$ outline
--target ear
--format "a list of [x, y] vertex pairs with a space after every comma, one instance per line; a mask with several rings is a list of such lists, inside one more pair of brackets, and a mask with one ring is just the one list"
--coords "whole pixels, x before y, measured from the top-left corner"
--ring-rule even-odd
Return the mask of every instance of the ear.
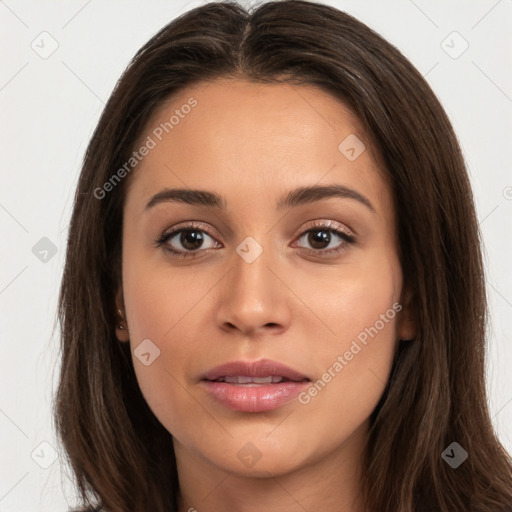
[[400, 304], [403, 306], [397, 318], [397, 334], [400, 340], [413, 340], [417, 337], [418, 331], [417, 312], [415, 304], [415, 296], [410, 287], [404, 287], [400, 300]]
[[119, 341], [124, 342], [129, 341], [129, 334], [125, 311], [123, 293], [122, 286], [119, 286], [118, 290], [116, 294], [116, 336]]

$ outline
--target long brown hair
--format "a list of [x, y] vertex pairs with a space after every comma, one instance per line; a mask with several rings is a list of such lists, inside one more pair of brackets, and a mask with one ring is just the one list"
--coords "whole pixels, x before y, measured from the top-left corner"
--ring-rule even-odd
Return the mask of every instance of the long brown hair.
[[[155, 108], [172, 94], [195, 83], [227, 76], [258, 82], [316, 85], [343, 102], [358, 116], [380, 156], [390, 181], [397, 211], [400, 259], [405, 282], [414, 292], [418, 331], [417, 339], [399, 344], [388, 385], [371, 418], [371, 428], [365, 457], [364, 486], [369, 511], [387, 512], [436, 511], [499, 511], [512, 502], [512, 462], [496, 436], [489, 416], [484, 377], [485, 338], [487, 311], [479, 232], [471, 189], [463, 158], [449, 119], [426, 81], [399, 51], [364, 24], [331, 6], [299, 0], [268, 2], [248, 12], [235, 2], [212, 2], [189, 11], [167, 25], [139, 50], [119, 81], [104, 110], [86, 152], [75, 196], [59, 303], [62, 361], [60, 380], [55, 399], [55, 423], [73, 471], [84, 506], [96, 504], [112, 512], [177, 510], [178, 479], [171, 434], [159, 423], [142, 396], [137, 383], [128, 344], [118, 342], [115, 333], [115, 294], [121, 279], [122, 210], [130, 175], [100, 199], [96, 193], [129, 158]], [[469, 457], [455, 470], [440, 456], [454, 441], [464, 448]]]

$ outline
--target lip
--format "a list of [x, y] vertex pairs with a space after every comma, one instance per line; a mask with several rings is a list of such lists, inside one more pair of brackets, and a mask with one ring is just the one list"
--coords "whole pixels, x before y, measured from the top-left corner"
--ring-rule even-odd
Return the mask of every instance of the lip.
[[[216, 367], [204, 374], [200, 380], [204, 390], [225, 406], [233, 410], [245, 412], [261, 412], [273, 410], [285, 404], [294, 398], [310, 384], [310, 379], [305, 375], [281, 363], [267, 359], [263, 359], [255, 362], [238, 361], [230, 362]], [[228, 383], [216, 380], [223, 377], [232, 377], [239, 376], [257, 377], [280, 376], [287, 380], [278, 383], [250, 384], [245, 385]]]

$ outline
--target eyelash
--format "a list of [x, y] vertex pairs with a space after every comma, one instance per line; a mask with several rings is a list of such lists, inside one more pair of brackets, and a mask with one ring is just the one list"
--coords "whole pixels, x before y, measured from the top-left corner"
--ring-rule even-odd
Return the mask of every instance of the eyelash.
[[[356, 243], [356, 238], [352, 235], [344, 231], [330, 228], [332, 221], [325, 222], [315, 221], [312, 226], [300, 234], [298, 240], [311, 232], [324, 231], [331, 233], [341, 239], [343, 243], [337, 248], [328, 250], [322, 249], [303, 249], [309, 252], [315, 253], [315, 256], [319, 256], [324, 257], [332, 255], [337, 255], [348, 249], [349, 245]], [[164, 244], [178, 234], [188, 231], [200, 231], [207, 234], [209, 237], [214, 238], [201, 224], [197, 224], [192, 222], [181, 227], [169, 233], [163, 233], [153, 244], [158, 248], [162, 247], [164, 251], [177, 258], [195, 258], [199, 254], [210, 249], [199, 249], [195, 251], [178, 251]]]

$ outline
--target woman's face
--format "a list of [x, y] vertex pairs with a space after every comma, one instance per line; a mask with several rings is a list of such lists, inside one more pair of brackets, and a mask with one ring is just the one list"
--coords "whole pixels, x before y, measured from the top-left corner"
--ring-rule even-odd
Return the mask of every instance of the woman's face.
[[241, 474], [259, 476], [283, 474], [332, 457], [345, 460], [360, 456], [368, 426], [368, 419], [385, 389], [398, 339], [413, 337], [407, 311], [402, 301], [402, 276], [398, 258], [394, 211], [390, 189], [371, 153], [357, 120], [337, 99], [311, 86], [265, 85], [224, 79], [188, 88], [158, 109], [137, 146], [141, 160], [132, 172], [124, 209], [123, 234], [123, 283], [117, 298], [126, 315], [128, 331], [117, 330], [118, 338], [130, 342], [138, 383], [152, 411], [173, 436], [178, 464], [199, 464]]

